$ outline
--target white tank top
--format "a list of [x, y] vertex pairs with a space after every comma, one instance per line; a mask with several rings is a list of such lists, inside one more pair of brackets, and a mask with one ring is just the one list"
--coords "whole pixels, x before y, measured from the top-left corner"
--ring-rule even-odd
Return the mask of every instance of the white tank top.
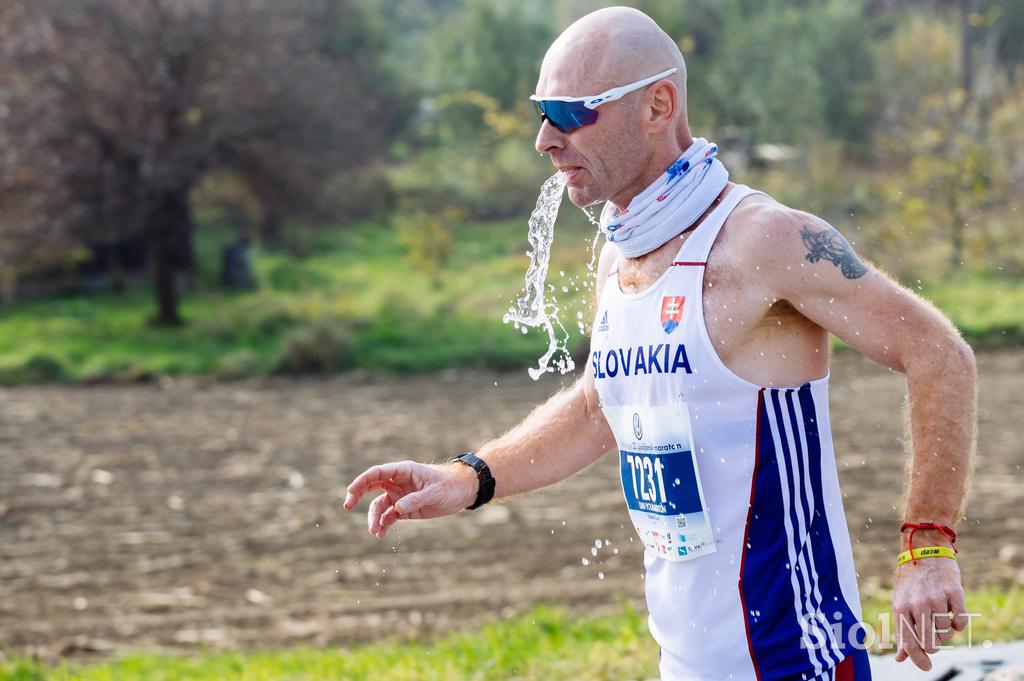
[[616, 264], [603, 289], [591, 342], [591, 366], [602, 408], [618, 442], [623, 490], [630, 516], [645, 547], [646, 592], [651, 632], [662, 648], [664, 680], [828, 678], [833, 667], [863, 641], [860, 604], [850, 541], [839, 488], [828, 416], [828, 376], [791, 388], [763, 388], [739, 377], [722, 364], [709, 339], [703, 313], [703, 279], [708, 255], [726, 218], [743, 198], [757, 192], [738, 184], [684, 242], [672, 264], [652, 286], [634, 295], [619, 289]]

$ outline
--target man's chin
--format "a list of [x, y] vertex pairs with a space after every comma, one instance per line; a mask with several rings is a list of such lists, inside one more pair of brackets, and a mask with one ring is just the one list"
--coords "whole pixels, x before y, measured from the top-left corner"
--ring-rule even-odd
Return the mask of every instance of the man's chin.
[[576, 206], [582, 208], [599, 203], [602, 199], [594, 197], [593, 193], [588, 192], [582, 187], [575, 187], [569, 184], [568, 189], [568, 196], [571, 202]]

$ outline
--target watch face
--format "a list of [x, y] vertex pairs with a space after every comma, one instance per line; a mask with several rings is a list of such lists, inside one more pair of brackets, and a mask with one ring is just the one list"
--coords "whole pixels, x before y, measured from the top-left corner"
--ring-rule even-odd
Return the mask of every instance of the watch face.
[[471, 466], [479, 473], [487, 469], [486, 463], [483, 460], [471, 453], [461, 455], [459, 458], [465, 463]]

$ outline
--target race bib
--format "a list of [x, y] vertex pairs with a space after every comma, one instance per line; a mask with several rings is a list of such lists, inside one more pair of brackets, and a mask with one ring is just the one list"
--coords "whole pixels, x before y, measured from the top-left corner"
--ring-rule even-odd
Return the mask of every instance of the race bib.
[[713, 553], [716, 549], [706, 509], [692, 438], [687, 404], [680, 397], [676, 403], [658, 406], [604, 406], [603, 410], [615, 435], [620, 452], [620, 472], [623, 491], [631, 519], [644, 546], [666, 560], [680, 562]]

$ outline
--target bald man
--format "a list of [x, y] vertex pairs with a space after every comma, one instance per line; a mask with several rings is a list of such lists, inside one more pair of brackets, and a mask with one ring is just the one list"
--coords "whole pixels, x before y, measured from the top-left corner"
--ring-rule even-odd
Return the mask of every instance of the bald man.
[[838, 231], [816, 216], [782, 205], [760, 192], [730, 181], [713, 144], [692, 136], [686, 115], [686, 67], [675, 42], [644, 14], [622, 7], [585, 15], [557, 38], [544, 58], [534, 98], [542, 120], [535, 147], [566, 175], [570, 200], [579, 207], [606, 201], [600, 223], [608, 239], [600, 254], [590, 367], [571, 389], [557, 393], [508, 433], [447, 464], [391, 463], [370, 468], [350, 484], [344, 507], [351, 510], [365, 492], [381, 490], [367, 512], [369, 532], [381, 538], [397, 520], [438, 517], [553, 484], [585, 468], [612, 449], [618, 452], [626, 508], [644, 546], [650, 630], [660, 646], [663, 680], [869, 679], [870, 675], [849, 532], [844, 517], [829, 423], [828, 398], [829, 333], [907, 378], [912, 441], [903, 528], [893, 528], [894, 608], [898, 624], [897, 656], [928, 670], [931, 654], [967, 622], [954, 544], [956, 523], [962, 516], [975, 432], [975, 366], [972, 352], [945, 316], [859, 258]]

